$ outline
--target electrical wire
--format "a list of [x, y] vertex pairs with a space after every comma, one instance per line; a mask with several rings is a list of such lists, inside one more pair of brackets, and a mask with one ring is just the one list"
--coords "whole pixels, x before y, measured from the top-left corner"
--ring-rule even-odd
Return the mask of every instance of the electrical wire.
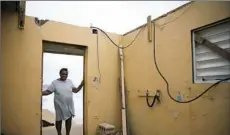
[[[108, 35], [105, 31], [97, 27], [90, 26], [92, 27], [89, 28], [100, 30], [104, 35], [105, 33], [105, 35], [113, 44], [114, 45], [119, 48], [122, 49], [124, 49], [130, 47], [134, 42], [137, 38], [141, 32], [143, 29], [144, 31], [145, 26], [141, 28], [134, 38], [127, 46], [123, 47], [121, 47], [114, 42]], [[100, 80], [101, 82], [101, 73], [100, 69], [99, 54], [99, 34], [97, 31], [97, 44], [96, 42], [97, 46], [97, 61], [98, 69]]]
[[125, 49], [131, 46], [137, 38], [141, 32], [145, 27], [145, 26], [141, 28], [132, 41], [127, 45], [123, 47], [121, 47], [114, 42], [108, 35], [105, 31], [97, 27], [90, 26], [92, 27], [89, 28], [97, 29], [101, 31], [111, 42], [112, 44], [121, 49]]
[[156, 46], [155, 48], [156, 44], [155, 27], [155, 23], [153, 23], [154, 30], [153, 31], [154, 35], [153, 36], [154, 40], [153, 38], [154, 42], [153, 40], [153, 51], [154, 63], [157, 70], [159, 74], [166, 84], [167, 93], [170, 98], [171, 99], [176, 102], [179, 103], [189, 103], [194, 101], [198, 99], [202, 96], [212, 88], [216, 86], [220, 83], [225, 81], [230, 80], [230, 78], [227, 78], [220, 80], [213, 84], [209, 87], [196, 97], [190, 100], [186, 101], [179, 101], [174, 98], [173, 97], [170, 92], [169, 88], [169, 84], [167, 80], [161, 72], [158, 66], [156, 58]]
[[97, 33], [97, 63], [99, 75], [99, 80], [101, 83], [101, 73], [100, 68], [99, 55], [99, 33]]
[[191, 4], [187, 5], [186, 9], [184, 9], [184, 10], [180, 15], [173, 19], [168, 22], [165, 23], [159, 26], [159, 27], [163, 27], [167, 25], [172, 22], [173, 22], [179, 18], [185, 13], [187, 12], [185, 11], [189, 11], [188, 10], [192, 5], [194, 3], [189, 3]]
[[155, 95], [151, 104], [149, 102], [149, 94], [147, 92], [146, 96], [146, 100], [148, 107], [153, 107], [156, 100], [156, 98], [159, 103], [160, 101], [159, 96]]
[[[161, 72], [157, 64], [156, 55], [156, 50], [155, 45], [156, 47], [155, 29], [155, 23], [153, 23], [153, 29], [154, 27], [153, 34], [154, 32], [153, 37], [153, 51], [154, 63], [157, 70], [159, 74], [166, 84], [167, 93], [170, 98], [171, 99], [176, 102], [179, 103], [189, 103], [194, 101], [198, 99], [202, 96], [212, 88], [216, 86], [220, 83], [225, 81], [230, 80], [230, 78], [228, 78], [220, 80], [213, 84], [201, 93], [201, 94], [194, 98], [190, 100], [186, 101], [179, 101], [175, 99], [174, 99], [169, 90], [169, 84], [165, 77], [164, 76]], [[121, 47], [114, 42], [108, 35], [106, 32], [101, 29], [97, 27], [90, 27], [92, 28], [100, 30], [113, 44], [114, 45], [119, 48], [122, 49], [124, 49], [130, 47], [134, 42], [137, 38], [138, 36], [145, 27], [142, 27], [131, 42], [126, 46], [125, 47]], [[99, 65], [99, 60], [98, 43], [98, 33], [97, 35], [97, 48], [98, 64], [98, 68], [100, 76], [101, 76]], [[150, 104], [147, 101], [148, 105]], [[178, 16], [176, 19], [179, 18]], [[185, 11], [182, 13], [183, 14]]]

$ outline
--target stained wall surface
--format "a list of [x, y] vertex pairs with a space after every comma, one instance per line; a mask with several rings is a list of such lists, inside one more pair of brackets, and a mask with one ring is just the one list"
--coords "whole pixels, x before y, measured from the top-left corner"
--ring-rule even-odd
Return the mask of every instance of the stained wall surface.
[[[101, 83], [96, 85], [93, 84], [94, 77], [99, 77], [97, 53], [96, 35], [93, 35], [91, 29], [50, 21], [40, 27], [36, 25], [33, 17], [26, 17], [24, 30], [19, 30], [17, 26], [17, 14], [9, 13], [2, 13], [1, 24], [1, 61], [2, 83], [1, 87], [2, 91], [2, 130], [5, 134], [14, 135], [40, 135], [41, 103], [41, 93], [42, 57], [42, 41], [46, 41], [57, 42], [67, 44], [79, 45], [88, 47], [85, 56], [85, 74], [86, 78], [85, 93], [85, 108], [84, 112], [85, 122], [85, 130], [86, 134], [95, 134], [98, 123], [107, 122], [113, 124], [120, 129], [121, 121], [120, 105], [121, 107], [118, 78], [119, 80], [119, 70], [118, 51], [103, 34], [99, 33], [99, 57], [101, 77]], [[117, 44], [121, 35], [112, 34], [108, 34]]]
[[[230, 134], [229, 126], [230, 124], [230, 84], [228, 83], [221, 84], [214, 88], [204, 96], [194, 102], [187, 104], [179, 104], [171, 100], [167, 94], [166, 89], [166, 85], [157, 71], [154, 63], [153, 50], [153, 43], [148, 43], [147, 26], [141, 33], [134, 44], [130, 47], [124, 50], [125, 76], [126, 85], [128, 92], [128, 105], [130, 124], [134, 134], [139, 135], [202, 135], [215, 135], [219, 134], [226, 135]], [[183, 96], [183, 100], [187, 100], [195, 97], [212, 84], [193, 84], [192, 60], [191, 30], [230, 17], [230, 2], [192, 2], [192, 3], [180, 9], [154, 21], [155, 25], [155, 34], [156, 56], [158, 67], [168, 81], [170, 86], [170, 92], [175, 99], [180, 91]], [[139, 97], [146, 93], [147, 88], [151, 92], [155, 92], [158, 88], [162, 93], [162, 103], [150, 108], [147, 105], [145, 97]], [[133, 39], [140, 29], [127, 34], [122, 39], [122, 43], [124, 46]]]

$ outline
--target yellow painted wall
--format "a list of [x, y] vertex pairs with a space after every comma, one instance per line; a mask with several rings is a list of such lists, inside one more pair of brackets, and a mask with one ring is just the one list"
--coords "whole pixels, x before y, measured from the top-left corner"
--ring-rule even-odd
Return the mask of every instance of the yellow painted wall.
[[[166, 86], [163, 80], [159, 75], [154, 65], [153, 52], [153, 43], [149, 43], [147, 40], [147, 26], [144, 31], [143, 31], [132, 46], [124, 50], [125, 74], [126, 85], [128, 92], [128, 105], [130, 124], [135, 135], [221, 135], [229, 135], [230, 133], [229, 127], [230, 123], [230, 84], [228, 83], [222, 84], [212, 90], [203, 98], [189, 104], [179, 104], [169, 99], [169, 98], [166, 92]], [[185, 97], [187, 96], [194, 97], [199, 94], [211, 84], [193, 84], [192, 75], [192, 61], [191, 38], [191, 30], [214, 22], [225, 18], [230, 17], [230, 2], [195, 2], [187, 6], [156, 21], [156, 53], [158, 65], [161, 71], [169, 82], [172, 94], [175, 99], [179, 90]], [[152, 108], [148, 108], [145, 97], [139, 97], [139, 95], [143, 93], [147, 89], [151, 91], [158, 89], [162, 90], [163, 98], [162, 103]], [[138, 31], [137, 30], [126, 35], [122, 38], [122, 43], [124, 46], [132, 40]], [[171, 21], [164, 28], [160, 28], [160, 26], [168, 22]], [[137, 93], [139, 89], [142, 93]], [[192, 91], [188, 91], [190, 87]], [[214, 100], [210, 99], [214, 96]]]
[[[42, 26], [41, 32], [43, 40], [53, 41], [57, 42], [88, 46], [88, 50], [86, 56], [86, 75], [87, 79], [86, 86], [86, 109], [87, 134], [92, 135], [94, 134], [99, 123], [106, 122], [113, 124], [118, 128], [122, 127], [121, 126], [121, 111], [120, 109], [121, 105], [121, 101], [119, 88], [119, 84], [118, 80], [120, 75], [119, 72], [119, 64], [118, 49], [101, 33], [99, 33], [99, 57], [101, 76], [101, 84], [98, 85], [97, 88], [93, 86], [92, 81], [94, 76], [99, 76], [97, 65], [97, 52], [96, 35], [92, 35], [92, 31], [90, 28], [74, 26], [56, 22], [51, 21]], [[121, 37], [120, 35], [112, 34], [108, 34], [117, 44]], [[56, 32], [54, 31], [59, 30]]]
[[[94, 76], [99, 76], [97, 64], [96, 35], [93, 35], [90, 28], [84, 28], [66, 24], [50, 21], [41, 27], [39, 27], [34, 23], [34, 19], [30, 17], [26, 17], [25, 26], [25, 30], [19, 30], [17, 27], [17, 14], [7, 13], [2, 13], [1, 24], [1, 56], [2, 64], [1, 68], [2, 76], [2, 83], [1, 87], [2, 93], [2, 131], [7, 135], [40, 135], [41, 101], [41, 85], [42, 51], [42, 40], [45, 40], [71, 44], [89, 46], [86, 55], [86, 65], [85, 69], [86, 73], [86, 102], [85, 100], [86, 108], [86, 131], [88, 135], [93, 135], [95, 133], [97, 125], [102, 122], [107, 122], [113, 124], [119, 129], [121, 125], [121, 114], [120, 107], [121, 107], [119, 87], [118, 86], [119, 70], [118, 51], [116, 47], [112, 46], [109, 40], [102, 34], [99, 35], [99, 52], [101, 76], [101, 84], [99, 84], [97, 90], [92, 84], [92, 80]], [[120, 39], [120, 35], [113, 34], [109, 34], [117, 44]]]
[[40, 119], [41, 111], [40, 113], [41, 99], [40, 97], [41, 93], [41, 75], [42, 41], [42, 37], [39, 30], [30, 18], [26, 18], [26, 29], [22, 31], [18, 29], [17, 20], [17, 14], [6, 13], [2, 13], [1, 20], [1, 78], [2, 82], [1, 86], [2, 94], [1, 100], [2, 106], [1, 110], [2, 118], [2, 130], [5, 134], [14, 135], [40, 135]]

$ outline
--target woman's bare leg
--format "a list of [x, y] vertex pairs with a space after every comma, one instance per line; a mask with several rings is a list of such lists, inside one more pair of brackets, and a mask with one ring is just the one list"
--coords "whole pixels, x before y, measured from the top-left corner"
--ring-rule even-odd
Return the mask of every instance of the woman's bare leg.
[[58, 135], [61, 135], [62, 123], [62, 121], [56, 121], [56, 126], [55, 124]]
[[72, 117], [71, 117], [65, 121], [66, 131], [66, 135], [70, 135], [70, 132], [72, 124]]

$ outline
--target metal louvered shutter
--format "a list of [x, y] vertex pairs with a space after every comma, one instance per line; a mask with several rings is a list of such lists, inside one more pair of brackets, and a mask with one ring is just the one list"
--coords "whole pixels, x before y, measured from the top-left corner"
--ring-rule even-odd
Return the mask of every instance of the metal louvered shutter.
[[230, 52], [230, 19], [228, 19], [228, 20], [202, 29], [200, 30], [193, 31], [193, 58], [194, 82], [197, 83], [203, 83], [208, 82], [206, 83], [215, 82], [218, 80], [228, 78], [230, 77], [230, 62], [226, 59], [222, 57], [208, 48], [206, 46], [195, 43], [194, 38], [194, 34], [197, 34], [213, 43], [226, 50]]

